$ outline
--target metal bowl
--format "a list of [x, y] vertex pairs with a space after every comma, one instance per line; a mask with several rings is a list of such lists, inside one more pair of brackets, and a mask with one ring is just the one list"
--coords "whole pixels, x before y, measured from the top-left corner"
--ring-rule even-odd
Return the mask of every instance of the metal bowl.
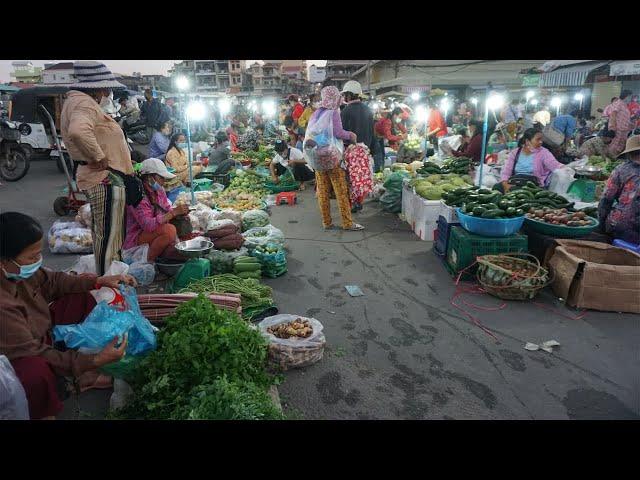
[[603, 169], [599, 167], [591, 166], [585, 166], [583, 167], [578, 167], [574, 169], [576, 173], [576, 174], [584, 176], [596, 176], [602, 173]]
[[212, 250], [213, 246], [213, 242], [208, 240], [198, 239], [191, 239], [193, 240], [183, 241], [178, 243], [175, 248], [180, 252], [180, 254], [188, 258], [198, 258], [203, 256], [207, 254]]

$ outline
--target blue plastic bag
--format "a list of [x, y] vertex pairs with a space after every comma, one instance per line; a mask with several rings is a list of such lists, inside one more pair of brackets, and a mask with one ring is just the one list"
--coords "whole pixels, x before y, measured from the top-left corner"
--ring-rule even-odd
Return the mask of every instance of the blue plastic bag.
[[112, 341], [114, 337], [118, 336], [122, 339], [123, 334], [128, 333], [128, 342], [126, 350], [127, 355], [137, 355], [156, 349], [155, 327], [142, 315], [134, 288], [122, 285], [119, 289], [123, 295], [127, 309], [121, 312], [117, 307], [108, 305], [104, 300], [98, 303], [87, 317], [82, 324], [60, 325], [54, 327], [52, 333], [55, 342], [63, 341], [68, 348], [75, 349], [81, 348], [91, 351], [99, 351]]

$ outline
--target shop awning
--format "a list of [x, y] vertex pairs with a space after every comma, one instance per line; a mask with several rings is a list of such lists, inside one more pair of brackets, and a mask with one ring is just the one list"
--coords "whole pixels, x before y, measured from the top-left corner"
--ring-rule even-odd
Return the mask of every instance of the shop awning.
[[610, 66], [610, 76], [640, 75], [640, 60], [632, 60], [630, 61], [619, 61], [613, 62]]
[[540, 87], [572, 87], [583, 86], [588, 76], [592, 71], [605, 65], [608, 62], [600, 62], [598, 63], [593, 63], [574, 65], [565, 67], [561, 67], [551, 72], [542, 74], [540, 80]]
[[14, 93], [21, 90], [20, 89], [20, 88], [14, 86], [2, 84], [0, 84], [0, 92], [3, 92]]

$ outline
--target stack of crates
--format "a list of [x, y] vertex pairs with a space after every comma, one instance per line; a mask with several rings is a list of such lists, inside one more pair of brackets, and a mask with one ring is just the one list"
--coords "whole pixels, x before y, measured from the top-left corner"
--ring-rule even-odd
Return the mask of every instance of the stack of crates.
[[448, 245], [452, 227], [456, 226], [460, 226], [460, 223], [454, 222], [450, 222], [442, 215], [440, 215], [437, 221], [437, 231], [435, 235], [435, 241], [433, 249], [434, 253], [441, 258], [446, 257]]
[[[486, 237], [470, 233], [459, 226], [453, 226], [450, 231], [445, 264], [450, 274], [456, 276], [462, 270], [473, 264], [478, 256], [494, 254], [509, 253], [526, 253], [528, 250], [528, 239], [526, 235], [518, 234], [507, 237]], [[467, 271], [462, 278], [472, 278], [475, 268]]]

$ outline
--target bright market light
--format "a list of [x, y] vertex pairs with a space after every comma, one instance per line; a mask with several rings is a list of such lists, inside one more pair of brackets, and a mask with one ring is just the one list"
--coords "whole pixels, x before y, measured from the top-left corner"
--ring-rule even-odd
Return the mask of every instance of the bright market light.
[[177, 78], [175, 82], [176, 86], [179, 90], [183, 90], [183, 91], [188, 89], [190, 83], [188, 78], [183, 76]]
[[218, 107], [222, 115], [225, 115], [229, 113], [231, 109], [231, 103], [229, 99], [225, 98], [218, 100]]
[[538, 105], [539, 101], [535, 98], [530, 101], [531, 105], [535, 106]]
[[530, 90], [526, 92], [526, 100], [528, 101], [535, 95], [534, 91]]
[[371, 106], [372, 109], [374, 110], [378, 110], [379, 108], [379, 104], [377, 102], [373, 102]]
[[487, 99], [487, 107], [492, 110], [496, 110], [500, 108], [501, 108], [504, 103], [504, 98], [502, 95], [498, 94], [491, 94]]
[[413, 92], [411, 95], [412, 100], [417, 101], [420, 99], [420, 94], [417, 92]]
[[478, 99], [475, 97], [473, 97], [469, 100], [475, 105], [473, 106], [477, 106], [478, 102]]
[[205, 116], [206, 112], [204, 104], [201, 102], [193, 102], [188, 105], [186, 112], [189, 119], [193, 121], [197, 121], [202, 120]]
[[581, 93], [576, 93], [574, 97], [574, 99], [578, 101], [582, 101], [584, 99], [584, 95]]
[[553, 97], [551, 101], [551, 106], [558, 108], [559, 108], [562, 102], [562, 99], [559, 97]]
[[446, 112], [449, 110], [450, 106], [449, 101], [445, 98], [441, 100], [440, 104], [440, 108], [445, 114], [446, 116]]
[[262, 104], [262, 110], [265, 116], [270, 117], [272, 117], [276, 115], [276, 106], [274, 102], [270, 100], [264, 100]]
[[428, 108], [423, 105], [419, 105], [416, 107], [415, 114], [417, 119], [420, 123], [425, 122], [428, 120], [429, 112]]

